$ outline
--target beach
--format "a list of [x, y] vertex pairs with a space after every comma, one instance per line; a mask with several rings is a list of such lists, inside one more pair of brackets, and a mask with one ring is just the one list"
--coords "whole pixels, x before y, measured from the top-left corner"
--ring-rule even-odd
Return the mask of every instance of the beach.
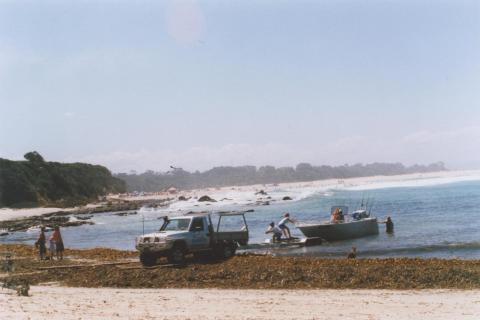
[[[12, 274], [0, 273], [0, 282], [30, 283], [29, 297], [17, 296], [15, 290], [7, 289], [0, 291], [0, 318], [27, 319], [306, 319], [433, 319], [477, 319], [480, 312], [480, 260], [474, 258], [452, 259], [397, 257], [369, 258], [367, 243], [360, 246], [360, 259], [345, 259], [343, 246], [335, 259], [305, 256], [310, 252], [299, 249], [299, 256], [264, 255], [241, 253], [229, 260], [197, 261], [189, 257], [185, 266], [170, 266], [162, 258], [155, 267], [147, 268], [140, 265], [137, 252], [107, 248], [73, 249], [76, 234], [117, 222], [113, 228], [143, 221], [134, 215], [118, 216], [112, 213], [93, 214], [96, 225], [62, 229], [68, 246], [63, 261], [37, 261], [35, 248], [31, 245], [0, 243], [0, 252], [12, 252], [16, 270]], [[326, 198], [331, 189], [357, 190], [361, 189], [426, 186], [479, 180], [479, 171], [466, 172], [447, 172], [386, 177], [377, 177], [272, 185], [261, 185], [181, 191], [175, 194], [164, 194], [120, 197], [116, 201], [134, 202], [163, 200], [167, 205], [151, 211], [147, 208], [138, 210], [154, 224], [164, 212], [230, 208], [238, 205], [242, 208], [255, 208], [251, 219], [266, 214], [262, 209], [276, 206], [258, 206], [257, 200], [267, 196], [254, 194], [262, 189], [280, 209], [316, 194]], [[3, 217], [19, 213], [32, 216], [57, 212], [58, 208], [35, 208], [22, 210], [2, 209]], [[397, 226], [399, 231], [396, 238], [384, 238], [397, 243], [408, 230], [399, 218]], [[204, 194], [218, 200], [212, 203], [201, 203], [196, 200]], [[135, 237], [119, 235], [111, 241], [131, 241]], [[459, 245], [446, 246], [459, 253]], [[329, 250], [330, 245], [324, 244], [318, 250]], [[33, 239], [37, 233], [21, 233]], [[424, 255], [433, 249], [429, 247], [419, 254]], [[443, 191], [435, 191], [434, 194], [444, 197]], [[190, 199], [183, 201], [177, 199], [182, 195]], [[293, 198], [288, 201], [281, 201], [287, 195]], [[467, 246], [476, 248], [476, 241]], [[106, 244], [105, 239], [96, 243]]]
[[32, 286], [30, 297], [18, 297], [11, 292], [1, 291], [0, 296], [0, 315], [6, 319], [48, 319], [52, 320], [75, 319], [239, 319], [349, 319], [433, 319], [437, 320], [466, 319], [476, 320], [480, 311], [480, 290], [237, 290], [215, 289], [129, 289], [107, 288], [95, 289], [52, 286]]
[[[326, 259], [259, 256], [237, 256], [228, 260], [197, 261], [187, 260], [186, 266], [171, 266], [162, 261], [155, 267], [147, 268], [140, 266], [137, 252], [108, 249], [66, 250], [64, 261], [37, 261], [35, 247], [23, 245], [0, 245], [0, 252], [12, 252], [15, 269], [11, 274], [0, 273], [0, 282], [15, 286], [0, 291], [0, 318], [23, 319], [251, 319], [413, 319], [476, 319], [480, 311], [480, 262], [476, 260], [412, 259]], [[25, 280], [30, 286], [29, 296], [16, 296], [15, 284], [25, 284]]]

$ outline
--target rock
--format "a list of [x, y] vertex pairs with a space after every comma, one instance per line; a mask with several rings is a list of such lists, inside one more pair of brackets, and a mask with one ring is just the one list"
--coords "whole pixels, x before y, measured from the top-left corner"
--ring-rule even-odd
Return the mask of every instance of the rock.
[[45, 219], [46, 222], [57, 224], [61, 224], [60, 225], [69, 221], [70, 219], [69, 217], [63, 216], [60, 216], [56, 217], [50, 217], [49, 219]]
[[203, 196], [198, 199], [198, 202], [215, 202], [217, 201], [213, 199], [206, 195]]
[[257, 192], [256, 191], [255, 195], [267, 195], [267, 192], [263, 191], [265, 190], [261, 190]]
[[92, 215], [88, 215], [84, 216], [75, 216], [76, 219], [81, 220], [88, 220], [92, 218], [94, 216]]
[[292, 198], [288, 196], [285, 196], [281, 199], [285, 201], [292, 200]]
[[94, 222], [88, 221], [70, 221], [72, 222], [68, 222], [61, 225], [61, 227], [74, 227], [83, 225], [87, 224], [88, 225], [94, 225]]
[[137, 211], [133, 211], [129, 212], [124, 212], [116, 213], [113, 215], [120, 216], [135, 215], [137, 214]]
[[178, 199], [180, 201], [187, 201], [187, 198], [186, 197], [182, 195], [183, 196], [179, 196]]

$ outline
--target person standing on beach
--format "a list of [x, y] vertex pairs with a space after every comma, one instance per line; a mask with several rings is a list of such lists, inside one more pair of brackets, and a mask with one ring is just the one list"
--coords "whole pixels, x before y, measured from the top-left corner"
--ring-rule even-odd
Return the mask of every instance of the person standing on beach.
[[291, 223], [295, 223], [294, 219], [290, 218], [290, 214], [289, 213], [285, 213], [283, 218], [282, 219], [278, 224], [278, 226], [282, 231], [284, 235], [287, 239], [291, 239], [291, 235], [290, 230], [286, 225], [286, 223], [290, 222]]
[[55, 248], [57, 260], [63, 260], [63, 256], [64, 246], [62, 237], [58, 226], [55, 226], [54, 231], [52, 235], [52, 237], [55, 243]]
[[56, 244], [52, 234], [49, 239], [49, 259], [52, 260], [53, 260], [54, 255], [56, 255]]
[[41, 231], [38, 239], [35, 243], [36, 248], [40, 249], [39, 250], [39, 254], [40, 260], [45, 260], [46, 252], [46, 244], [45, 227], [41, 226]]

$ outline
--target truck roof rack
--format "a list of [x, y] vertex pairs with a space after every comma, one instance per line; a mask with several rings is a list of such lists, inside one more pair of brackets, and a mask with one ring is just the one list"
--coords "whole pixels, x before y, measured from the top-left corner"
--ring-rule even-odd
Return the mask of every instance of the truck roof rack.
[[215, 212], [214, 214], [221, 216], [232, 216], [243, 215], [247, 213], [247, 211], [237, 211], [225, 212], [219, 211], [221, 212]]

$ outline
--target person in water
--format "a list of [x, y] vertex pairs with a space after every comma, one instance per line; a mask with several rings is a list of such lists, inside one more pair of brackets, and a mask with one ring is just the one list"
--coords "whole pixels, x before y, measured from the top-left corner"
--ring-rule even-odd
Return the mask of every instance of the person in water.
[[290, 214], [289, 213], [285, 213], [283, 218], [282, 219], [278, 224], [278, 226], [282, 231], [285, 237], [286, 238], [288, 239], [292, 238], [291, 235], [290, 230], [286, 225], [288, 222], [293, 223], [295, 223], [294, 219], [290, 218]]
[[39, 256], [40, 260], [45, 260], [46, 256], [46, 244], [45, 227], [41, 227], [41, 229], [39, 237], [35, 243], [36, 248], [40, 249], [39, 250]]
[[63, 256], [64, 248], [63, 240], [58, 226], [55, 226], [54, 231], [52, 235], [52, 237], [55, 243], [55, 248], [57, 260], [63, 260]]
[[282, 234], [282, 230], [277, 226], [276, 227], [274, 222], [269, 223], [269, 227], [265, 233], [267, 234], [272, 233], [273, 233], [273, 241], [276, 242], [280, 241], [283, 233]]
[[390, 216], [388, 216], [386, 221], [384, 222], [386, 225], [386, 233], [390, 233], [390, 234], [394, 232], [394, 225], [392, 220]]

